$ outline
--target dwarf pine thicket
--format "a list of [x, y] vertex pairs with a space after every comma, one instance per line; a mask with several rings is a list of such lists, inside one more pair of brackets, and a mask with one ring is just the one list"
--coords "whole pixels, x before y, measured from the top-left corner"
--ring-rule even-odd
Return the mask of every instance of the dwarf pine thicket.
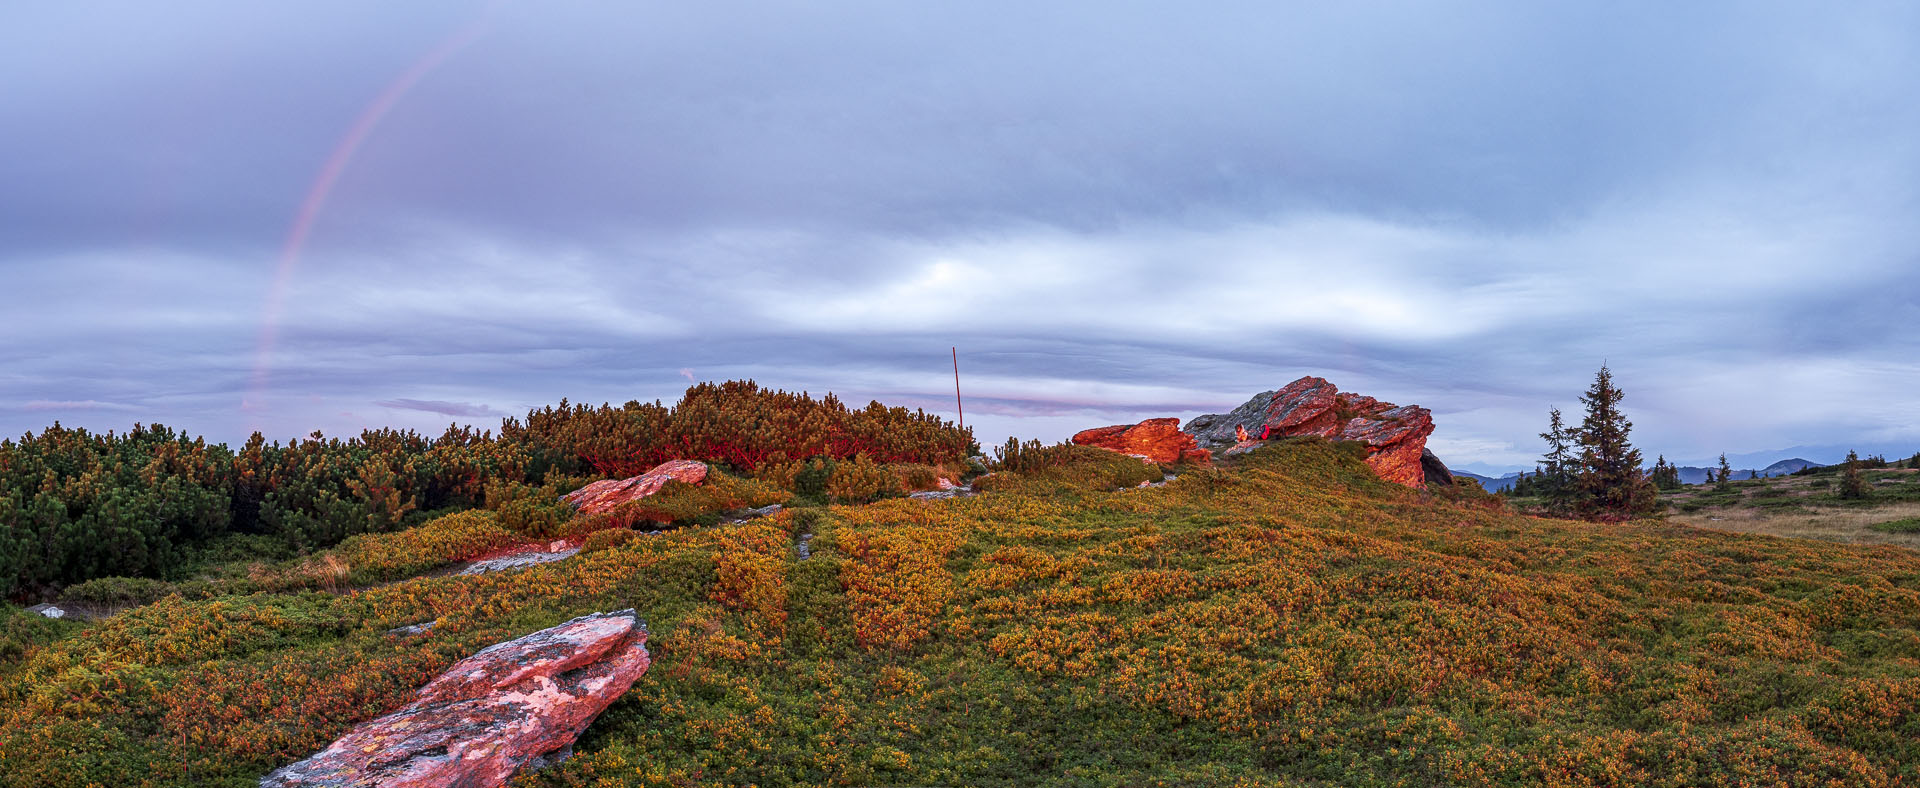
[[[874, 404], [851, 410], [831, 394], [819, 399], [734, 381], [692, 386], [674, 407], [638, 402], [594, 408], [566, 403], [529, 412], [525, 421], [506, 419], [497, 435], [455, 425], [435, 440], [410, 431], [369, 430], [347, 440], [314, 435], [282, 445], [256, 434], [238, 450], [192, 438], [159, 425], [103, 435], [59, 426], [0, 443], [0, 593], [10, 594], [111, 576], [166, 578], [188, 575], [208, 562], [243, 557], [275, 559], [330, 546], [357, 534], [388, 532], [424, 523], [437, 515], [518, 498], [595, 478], [633, 476], [665, 460], [692, 456], [748, 473], [770, 463], [867, 458], [867, 464], [958, 464], [974, 444], [970, 434], [928, 413]], [[554, 518], [556, 513], [529, 502], [502, 517]], [[848, 495], [883, 495], [870, 472]]]
[[[525, 786], [810, 784], [1387, 786], [1910, 785], [1920, 781], [1920, 555], [1910, 550], [1718, 534], [1645, 521], [1598, 523], [1521, 517], [1469, 484], [1415, 490], [1377, 480], [1350, 445], [1291, 438], [1150, 489], [1162, 469], [1104, 451], [1041, 450], [1025, 468], [983, 478], [977, 498], [794, 507], [766, 519], [678, 528], [653, 537], [613, 528], [578, 557], [505, 574], [423, 577], [330, 593], [313, 566], [291, 561], [224, 578], [225, 587], [157, 582], [157, 600], [91, 624], [7, 619], [0, 676], [0, 786], [248, 785], [271, 768], [308, 755], [358, 722], [400, 705], [437, 672], [479, 648], [597, 610], [637, 608], [650, 622], [656, 664], [578, 741], [574, 758], [516, 781]], [[365, 534], [312, 558], [389, 567], [419, 553], [468, 551], [514, 531], [497, 508], [446, 515], [411, 530]], [[722, 470], [712, 501], [680, 500], [687, 512], [792, 490]], [[389, 636], [387, 629], [434, 620], [428, 635]], [[813, 534], [811, 559], [794, 555], [796, 535]], [[612, 525], [573, 517], [562, 530]]]

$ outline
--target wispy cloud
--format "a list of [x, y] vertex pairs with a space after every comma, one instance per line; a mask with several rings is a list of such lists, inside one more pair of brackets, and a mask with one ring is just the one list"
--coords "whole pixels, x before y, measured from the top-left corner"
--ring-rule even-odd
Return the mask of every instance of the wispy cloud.
[[373, 404], [388, 408], [435, 413], [448, 416], [472, 418], [503, 417], [508, 414], [485, 405], [470, 403], [433, 400], [422, 400], [401, 398], [377, 401]]
[[129, 404], [94, 400], [31, 400], [21, 406], [23, 410], [36, 412], [55, 411], [110, 411], [131, 412], [141, 410], [138, 406]]

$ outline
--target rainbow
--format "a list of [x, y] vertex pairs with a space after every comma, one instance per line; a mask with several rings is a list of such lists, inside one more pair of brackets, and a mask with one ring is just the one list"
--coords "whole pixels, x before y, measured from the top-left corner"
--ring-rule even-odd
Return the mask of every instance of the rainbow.
[[494, 2], [473, 21], [454, 32], [397, 76], [360, 112], [345, 134], [336, 144], [307, 191], [280, 251], [275, 272], [266, 297], [250, 381], [240, 406], [243, 411], [258, 413], [265, 408], [264, 398], [287, 289], [314, 227], [340, 177], [383, 118], [426, 76], [481, 36], [498, 2]]

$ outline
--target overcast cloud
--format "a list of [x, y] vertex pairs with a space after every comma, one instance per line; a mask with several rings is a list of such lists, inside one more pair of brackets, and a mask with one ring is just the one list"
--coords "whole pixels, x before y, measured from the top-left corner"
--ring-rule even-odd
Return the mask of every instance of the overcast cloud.
[[226, 442], [395, 425], [436, 432], [450, 421], [484, 424], [555, 401], [675, 400], [689, 379], [733, 379], [953, 412], [948, 347], [958, 345], [969, 420], [986, 444], [1011, 434], [1055, 440], [1087, 426], [1221, 410], [1308, 373], [1387, 400], [1435, 409], [1434, 449], [1454, 464], [1485, 471], [1531, 465], [1549, 405], [1570, 412], [1601, 362], [1615, 370], [1642, 449], [1690, 462], [1793, 448], [1919, 450], [1920, 224], [1920, 11], [1910, 4], [1422, 3], [687, 4], [331, 3], [26, 4], [0, 13], [0, 283], [8, 308], [0, 344], [0, 427], [15, 435], [55, 421], [103, 429], [157, 421]]

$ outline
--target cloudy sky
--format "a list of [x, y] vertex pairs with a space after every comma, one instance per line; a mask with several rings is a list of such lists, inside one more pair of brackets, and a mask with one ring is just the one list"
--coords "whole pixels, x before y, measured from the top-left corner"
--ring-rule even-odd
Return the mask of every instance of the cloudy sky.
[[1602, 362], [1614, 369], [1643, 450], [1693, 462], [1724, 452], [1765, 463], [1786, 447], [1912, 453], [1920, 438], [1920, 6], [1900, 3], [1059, 3], [40, 3], [9, 6], [0, 25], [0, 430], [14, 436], [58, 421], [102, 430], [158, 421], [224, 442], [395, 425], [436, 432], [450, 421], [490, 424], [544, 403], [675, 399], [690, 380], [739, 379], [952, 413], [950, 346], [958, 346], [969, 421], [986, 444], [1013, 434], [1056, 440], [1087, 426], [1223, 410], [1305, 374], [1436, 414], [1433, 448], [1455, 465], [1483, 471], [1530, 466], [1548, 406], [1570, 411]]

